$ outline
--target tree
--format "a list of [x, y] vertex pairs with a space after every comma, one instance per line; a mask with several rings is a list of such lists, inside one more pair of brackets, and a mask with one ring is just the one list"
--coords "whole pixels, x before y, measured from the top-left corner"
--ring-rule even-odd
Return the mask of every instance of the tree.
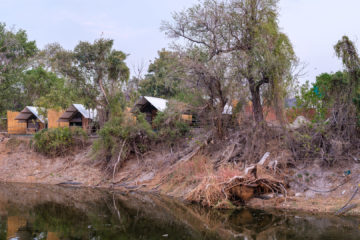
[[359, 113], [355, 112], [360, 108], [357, 104], [357, 99], [359, 99], [360, 77], [360, 59], [356, 48], [354, 44], [347, 36], [343, 36], [334, 47], [336, 55], [341, 59], [345, 68], [345, 72], [347, 75], [347, 79], [342, 78], [331, 81], [329, 88], [335, 97], [333, 108], [332, 126], [337, 130], [339, 136], [343, 137], [345, 139], [351, 139], [356, 131], [356, 124]]
[[64, 77], [69, 84], [73, 87], [77, 94], [88, 107], [94, 108], [98, 108], [102, 114], [102, 122], [106, 122], [109, 118], [111, 104], [116, 103], [116, 100], [122, 93], [123, 84], [128, 81], [130, 73], [125, 61], [127, 55], [121, 51], [113, 49], [113, 40], [105, 39], [98, 39], [93, 43], [85, 42], [81, 42], [75, 47], [73, 51], [67, 51], [56, 45], [48, 47], [48, 57], [51, 67]]
[[158, 52], [159, 57], [154, 60], [154, 62], [149, 65], [148, 72], [145, 76], [144, 80], [140, 81], [139, 88], [140, 86], [139, 92], [143, 95], [165, 98], [170, 98], [175, 96], [182, 90], [181, 81], [185, 74], [183, 69], [180, 65], [179, 60], [179, 54], [162, 49], [162, 50]]
[[0, 93], [0, 114], [3, 114], [7, 110], [18, 110], [22, 107], [18, 100], [22, 90], [20, 82], [22, 73], [29, 67], [30, 59], [38, 52], [35, 41], [29, 41], [26, 32], [21, 29], [17, 31], [7, 29], [5, 24], [0, 23]]
[[187, 50], [182, 57], [182, 64], [187, 70], [187, 74], [188, 74], [184, 80], [189, 88], [195, 90], [202, 96], [206, 96], [207, 104], [205, 109], [209, 120], [216, 129], [218, 136], [222, 137], [224, 133], [224, 113], [223, 115], [224, 109], [227, 104], [231, 104], [233, 96], [234, 82], [234, 77], [229, 58], [225, 56], [215, 56], [209, 60], [208, 53], [206, 50], [195, 47]]
[[[200, 4], [198, 4], [191, 8], [173, 15], [174, 23], [163, 22], [162, 28], [170, 38], [180, 38], [188, 42], [191, 47], [195, 46], [206, 49], [208, 60], [212, 60], [214, 57], [222, 55], [230, 55], [233, 60], [234, 66], [237, 70], [238, 75], [236, 79], [241, 83], [245, 82], [248, 86], [253, 104], [253, 111], [255, 120], [258, 124], [264, 121], [261, 96], [262, 92], [261, 87], [270, 83], [272, 93], [277, 95], [284, 92], [280, 90], [285, 86], [285, 78], [289, 79], [290, 74], [289, 72], [296, 59], [295, 55], [290, 42], [286, 35], [280, 32], [277, 22], [277, 0], [237, 0], [227, 1], [205, 0]], [[276, 96], [272, 98], [278, 106], [279, 97]], [[279, 64], [275, 62], [279, 60]]]
[[342, 93], [335, 89], [333, 84], [337, 85], [341, 85], [340, 89], [345, 86], [347, 82], [348, 77], [346, 73], [339, 71], [335, 73], [323, 73], [316, 77], [316, 82], [311, 85], [307, 82], [300, 87], [300, 91], [297, 97], [297, 105], [302, 108], [307, 109], [315, 109], [316, 111], [315, 121], [320, 122], [325, 121], [328, 116], [329, 111], [338, 100]]
[[[22, 93], [19, 97], [23, 98], [24, 105], [31, 105], [35, 103], [43, 102], [42, 106], [51, 107], [66, 107], [65, 103], [69, 102], [65, 99], [69, 96], [71, 97], [71, 89], [67, 89], [65, 85], [65, 80], [56, 76], [56, 74], [47, 71], [41, 67], [25, 71], [21, 78], [21, 83]], [[55, 99], [47, 98], [51, 95], [54, 95]], [[38, 103], [34, 105], [39, 105]]]

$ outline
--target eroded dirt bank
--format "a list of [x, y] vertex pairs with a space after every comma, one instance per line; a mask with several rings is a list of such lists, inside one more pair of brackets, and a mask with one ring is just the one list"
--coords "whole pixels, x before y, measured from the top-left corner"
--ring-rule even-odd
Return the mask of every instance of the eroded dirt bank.
[[[17, 138], [13, 139], [2, 136], [0, 144], [0, 182], [9, 182], [37, 183], [52, 184], [78, 184], [82, 186], [114, 188], [124, 191], [140, 190], [145, 191], [153, 191], [187, 200], [199, 186], [204, 178], [210, 179], [217, 175], [235, 174], [234, 169], [230, 169], [214, 172], [206, 167], [206, 158], [200, 155], [190, 161], [181, 161], [181, 159], [192, 154], [186, 148], [180, 153], [175, 153], [168, 151], [150, 152], [141, 159], [135, 158], [125, 162], [117, 175], [113, 178], [110, 173], [105, 173], [102, 167], [95, 164], [91, 157], [91, 146], [68, 156], [50, 159], [35, 152], [29, 148], [30, 138]], [[352, 195], [358, 186], [360, 173], [360, 164], [352, 163], [336, 168], [324, 168], [315, 163], [310, 166], [296, 168], [288, 170], [287, 175], [291, 177], [285, 195], [266, 193], [267, 200], [256, 198], [250, 198], [245, 201], [246, 206], [263, 209], [301, 210], [316, 213], [334, 213], [343, 206]], [[360, 207], [356, 207], [346, 214], [360, 215]], [[360, 206], [360, 194], [353, 199], [351, 203]], [[179, 161], [174, 162], [174, 155], [178, 154]], [[229, 205], [219, 205], [219, 207], [233, 207]], [[209, 188], [210, 184], [204, 187]]]

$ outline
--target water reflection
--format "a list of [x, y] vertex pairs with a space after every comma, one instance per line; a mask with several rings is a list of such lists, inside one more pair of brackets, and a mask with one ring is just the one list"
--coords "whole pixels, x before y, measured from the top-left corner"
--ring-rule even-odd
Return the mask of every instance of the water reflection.
[[190, 206], [173, 199], [150, 194], [131, 193], [127, 194], [115, 193], [104, 190], [62, 187], [58, 186], [11, 184], [0, 184], [0, 239], [19, 239], [23, 240], [32, 239], [56, 240], [65, 239], [156, 239], [249, 239], [265, 240], [302, 239], [360, 239], [359, 218], [349, 217], [342, 218], [300, 215], [272, 214], [261, 211], [245, 209], [230, 211], [207, 210], [198, 206]]

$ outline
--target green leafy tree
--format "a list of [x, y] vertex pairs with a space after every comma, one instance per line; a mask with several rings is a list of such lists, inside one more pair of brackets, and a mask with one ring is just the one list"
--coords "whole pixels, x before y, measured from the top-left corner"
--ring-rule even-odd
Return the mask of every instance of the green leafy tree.
[[144, 80], [141, 81], [139, 85], [141, 95], [147, 96], [151, 96], [165, 98], [170, 98], [175, 96], [182, 91], [181, 86], [181, 81], [185, 73], [184, 72], [179, 62], [179, 54], [173, 52], [167, 51], [164, 49], [158, 52], [159, 57], [154, 60], [154, 62], [149, 65], [148, 72], [145, 76]]
[[337, 131], [338, 135], [346, 139], [351, 139], [355, 136], [356, 130], [356, 123], [360, 113], [355, 110], [360, 108], [357, 104], [357, 99], [359, 99], [360, 75], [360, 59], [356, 48], [354, 44], [347, 36], [343, 36], [334, 47], [336, 55], [341, 59], [344, 66], [347, 77], [346, 79], [335, 79], [335, 81], [331, 81], [330, 89], [335, 98], [333, 106], [332, 115], [333, 115], [331, 123], [332, 127]]
[[296, 61], [296, 58], [290, 42], [286, 35], [282, 33], [279, 29], [277, 18], [278, 14], [277, 9], [278, 0], [241, 0], [227, 1], [205, 0], [191, 8], [173, 15], [174, 23], [163, 23], [162, 28], [170, 38], [181, 38], [190, 44], [190, 46], [205, 49], [208, 60], [212, 60], [215, 56], [222, 56], [233, 59], [232, 66], [237, 72], [236, 80], [239, 82], [239, 86], [244, 85], [248, 86], [249, 92], [253, 105], [254, 118], [257, 123], [262, 123], [264, 119], [262, 105], [262, 95], [264, 86], [270, 85], [266, 90], [272, 94], [268, 99], [273, 101], [277, 105], [281, 105], [281, 95], [285, 93], [284, 89], [288, 84], [285, 83], [292, 80], [291, 75], [291, 70]]
[[85, 105], [92, 108], [99, 108], [102, 113], [102, 123], [106, 122], [109, 118], [110, 110], [110, 105], [115, 102], [118, 97], [122, 94], [123, 86], [129, 79], [130, 72], [125, 62], [127, 55], [121, 51], [113, 49], [113, 40], [100, 38], [93, 43], [85, 42], [81, 42], [75, 47], [73, 51], [66, 51], [56, 44], [50, 45], [45, 53], [45, 58], [51, 68], [63, 76]]
[[346, 87], [348, 75], [341, 71], [334, 73], [323, 73], [316, 77], [316, 82], [311, 85], [307, 82], [300, 87], [300, 92], [297, 97], [297, 103], [298, 107], [305, 109], [315, 109], [316, 111], [315, 121], [318, 122], [324, 121], [328, 116], [329, 111], [338, 99], [337, 100], [338, 90], [335, 89]]
[[55, 73], [49, 72], [43, 68], [39, 67], [34, 69], [26, 71], [22, 77], [22, 84], [23, 92], [21, 96], [23, 99], [24, 105], [34, 105], [46, 108], [66, 108], [74, 99], [74, 95], [71, 88], [67, 87], [64, 78], [58, 78]]
[[5, 24], [0, 23], [0, 93], [0, 114], [4, 114], [5, 110], [18, 110], [23, 107], [19, 98], [22, 93], [21, 77], [24, 71], [29, 68], [31, 62], [30, 59], [36, 54], [38, 50], [34, 41], [29, 41], [26, 32], [20, 29], [16, 31], [7, 29]]

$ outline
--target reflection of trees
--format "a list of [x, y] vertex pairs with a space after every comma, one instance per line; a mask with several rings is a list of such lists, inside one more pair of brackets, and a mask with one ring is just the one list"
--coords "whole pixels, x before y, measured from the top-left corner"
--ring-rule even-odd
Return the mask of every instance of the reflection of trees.
[[88, 219], [85, 213], [78, 209], [52, 202], [37, 205], [32, 209], [30, 211], [30, 216], [32, 228], [35, 230], [42, 230], [46, 229], [46, 231], [55, 232], [61, 233], [61, 236], [65, 237], [69, 237], [71, 236], [80, 238], [87, 237], [88, 230], [87, 226]]

